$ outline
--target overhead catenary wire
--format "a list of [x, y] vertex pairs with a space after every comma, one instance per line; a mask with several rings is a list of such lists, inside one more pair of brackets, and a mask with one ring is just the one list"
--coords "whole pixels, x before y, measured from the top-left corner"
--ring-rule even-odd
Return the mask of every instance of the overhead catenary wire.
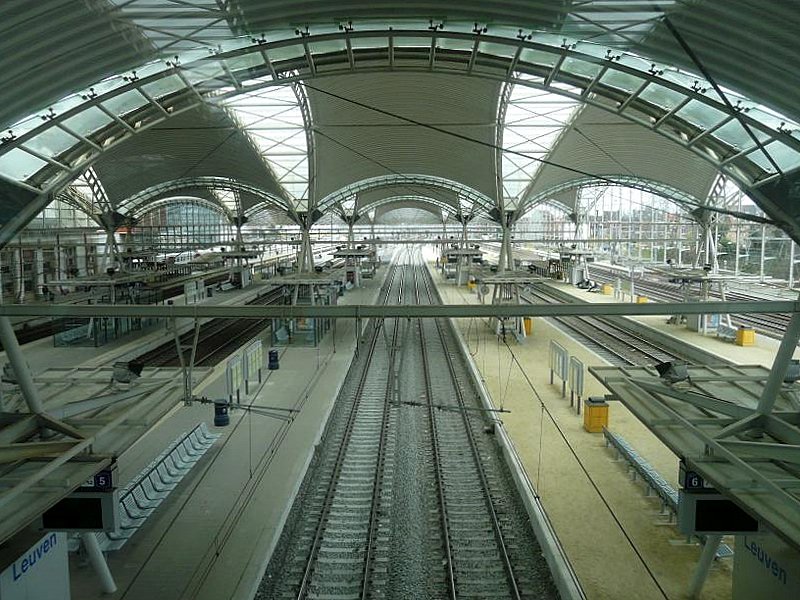
[[[563, 430], [539, 393], [516, 355], [506, 339], [503, 342], [509, 352], [511, 364], [516, 365], [539, 404], [542, 412], [554, 426], [556, 431], [587, 480], [603, 504], [628, 544], [663, 597], [668, 600], [669, 597], [626, 529], [613, 510], [609, 502], [602, 492]], [[538, 497], [541, 471], [542, 442], [544, 419], [540, 423], [539, 458], [536, 477], [537, 483], [537, 489], [533, 491]], [[491, 329], [489, 319], [480, 319]]]
[[[316, 92], [379, 114], [402, 121], [464, 141], [544, 164], [614, 186], [629, 187], [628, 183], [613, 178], [566, 165], [555, 161], [512, 149], [499, 146], [493, 142], [489, 142], [447, 129], [438, 125], [427, 123], [335, 93], [304, 82], [305, 87]], [[730, 210], [684, 199], [682, 203], [690, 206], [736, 217], [740, 219], [769, 224], [775, 224], [773, 220], [737, 211]], [[329, 135], [322, 133], [317, 126], [314, 132], [330, 139]]]

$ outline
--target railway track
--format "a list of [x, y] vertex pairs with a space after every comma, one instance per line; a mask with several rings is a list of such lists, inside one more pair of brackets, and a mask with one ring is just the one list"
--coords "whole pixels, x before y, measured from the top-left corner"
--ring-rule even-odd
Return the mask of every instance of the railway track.
[[[557, 324], [557, 326], [571, 335], [580, 339], [582, 343], [600, 355], [612, 364], [646, 366], [681, 358], [671, 351], [651, 341], [633, 333], [622, 326], [602, 317], [554, 317], [550, 319]], [[556, 303], [564, 301], [559, 295], [538, 288], [525, 291], [521, 296], [527, 302], [543, 301], [547, 303]]]
[[[254, 337], [267, 326], [266, 321], [246, 319], [214, 319], [200, 326], [195, 362], [195, 366], [214, 366], [246, 342]], [[181, 365], [177, 352], [177, 348], [174, 340], [171, 340], [139, 356], [135, 359], [147, 367], [176, 367]], [[247, 305], [267, 305], [277, 303], [283, 300], [283, 286], [272, 289], [250, 301]], [[181, 345], [191, 344], [194, 332], [190, 331], [181, 335]]]
[[[485, 430], [488, 424], [448, 321], [439, 319], [388, 319], [372, 324], [358, 357], [353, 362], [323, 438], [255, 598], [432, 598], [554, 598], [558, 595], [493, 437]], [[382, 295], [383, 302], [439, 302], [429, 272], [416, 260], [391, 267]]]
[[[774, 337], [781, 338], [785, 333], [789, 320], [789, 316], [784, 314], [749, 314], [747, 315], [731, 315], [732, 324], [736, 326], [743, 325], [754, 328], [759, 332]], [[683, 293], [677, 285], [661, 283], [647, 280], [637, 279], [634, 287], [640, 292], [656, 300], [662, 301], [681, 302], [685, 300]], [[618, 278], [617, 274], [605, 270], [594, 264], [591, 269], [591, 277], [602, 283], [615, 283]], [[728, 291], [725, 298], [730, 301], [749, 301], [761, 299], [752, 295]], [[713, 299], [721, 299], [718, 291], [712, 290], [710, 294]]]

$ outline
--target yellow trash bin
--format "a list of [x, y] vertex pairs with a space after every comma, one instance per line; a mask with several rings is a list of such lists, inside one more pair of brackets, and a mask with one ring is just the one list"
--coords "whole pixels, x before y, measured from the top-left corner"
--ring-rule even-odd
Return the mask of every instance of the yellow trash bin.
[[524, 317], [523, 320], [524, 329], [525, 333], [526, 336], [530, 336], [532, 333], [533, 325], [532, 318], [528, 317]]
[[602, 294], [607, 295], [612, 295], [614, 291], [614, 289], [612, 285], [608, 284], [603, 284], [601, 290]]
[[608, 413], [609, 407], [607, 402], [602, 398], [588, 398], [584, 404], [584, 428], [587, 432], [594, 433], [602, 432], [603, 428], [608, 426]]
[[740, 326], [736, 332], [735, 340], [735, 344], [739, 346], [751, 346], [755, 345], [755, 333], [754, 329], [742, 326]]
[[637, 295], [636, 303], [648, 303], [648, 297], [639, 295]]

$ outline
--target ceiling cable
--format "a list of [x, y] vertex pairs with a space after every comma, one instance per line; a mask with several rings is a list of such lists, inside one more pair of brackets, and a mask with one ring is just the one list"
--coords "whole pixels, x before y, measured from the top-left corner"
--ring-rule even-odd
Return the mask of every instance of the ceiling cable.
[[[511, 149], [504, 148], [493, 143], [475, 138], [434, 125], [426, 123], [337, 94], [311, 85], [307, 83], [303, 83], [307, 88], [336, 99], [365, 109], [374, 112], [471, 143], [521, 157], [570, 172], [614, 186], [631, 187], [628, 183], [621, 182], [611, 177], [596, 174]], [[763, 224], [775, 225], [773, 220], [741, 212], [706, 205], [701, 203], [684, 199], [672, 201], [679, 203], [735, 217], [742, 220], [752, 221]], [[319, 128], [315, 128], [315, 132], [327, 137], [327, 135], [320, 132]]]

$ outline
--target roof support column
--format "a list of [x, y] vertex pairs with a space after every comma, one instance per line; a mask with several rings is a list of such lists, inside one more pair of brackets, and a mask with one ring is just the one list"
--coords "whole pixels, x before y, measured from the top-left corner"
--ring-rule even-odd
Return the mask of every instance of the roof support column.
[[500, 254], [498, 264], [498, 272], [511, 271], [514, 269], [513, 251], [511, 241], [511, 235], [515, 220], [515, 211], [505, 211], [500, 221], [502, 234]]
[[12, 252], [12, 264], [11, 268], [12, 274], [13, 291], [14, 295], [14, 301], [21, 304], [24, 303], [25, 297], [24, 272], [24, 266], [22, 252], [21, 248], [15, 248]]
[[300, 273], [309, 273], [314, 272], [314, 256], [310, 233], [310, 230], [313, 225], [311, 217], [308, 213], [297, 213], [297, 222], [300, 228], [300, 232], [301, 236], [297, 259], [297, 268]]
[[313, 251], [310, 233], [310, 228], [301, 225], [301, 239], [300, 248], [298, 254], [298, 270], [302, 273], [309, 273], [314, 271]]

